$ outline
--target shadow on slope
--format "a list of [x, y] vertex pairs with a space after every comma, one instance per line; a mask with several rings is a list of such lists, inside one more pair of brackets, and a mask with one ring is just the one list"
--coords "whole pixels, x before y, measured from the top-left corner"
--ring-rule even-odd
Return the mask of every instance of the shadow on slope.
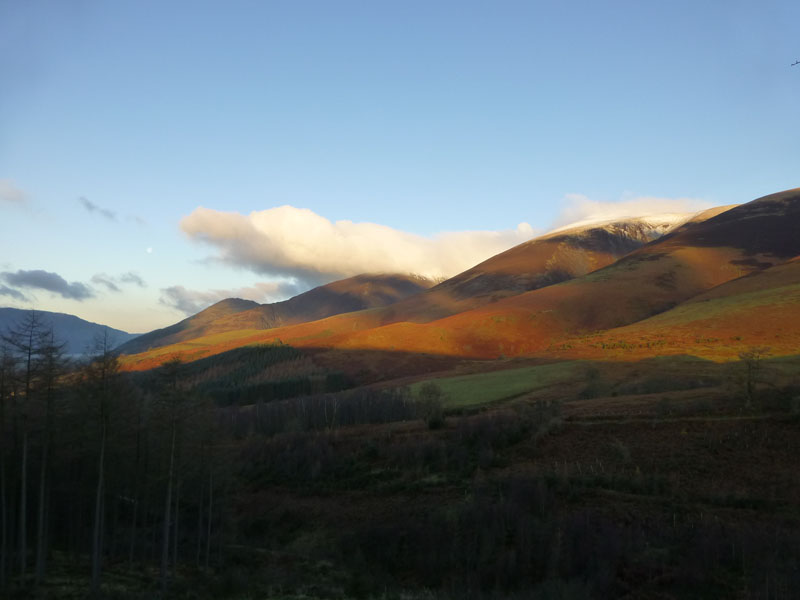
[[426, 278], [410, 275], [380, 274], [363, 274], [314, 288], [285, 301], [261, 305], [253, 301], [231, 298], [222, 301], [172, 326], [147, 333], [121, 346], [118, 350], [125, 354], [134, 354], [204, 336], [244, 329], [267, 329], [326, 318], [333, 315], [388, 305], [428, 288], [434, 283]]

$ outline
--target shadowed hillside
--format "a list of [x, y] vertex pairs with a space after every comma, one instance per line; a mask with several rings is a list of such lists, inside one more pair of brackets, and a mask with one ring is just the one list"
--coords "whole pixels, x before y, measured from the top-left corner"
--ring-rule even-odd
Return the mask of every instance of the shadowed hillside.
[[126, 354], [133, 354], [203, 336], [243, 329], [269, 329], [309, 321], [314, 321], [338, 314], [385, 306], [430, 287], [434, 283], [423, 277], [408, 275], [376, 274], [364, 274], [321, 286], [282, 302], [260, 305], [256, 302], [234, 298], [224, 300], [174, 325], [148, 333], [121, 347], [120, 351]]
[[[45, 328], [52, 326], [57, 343], [66, 343], [64, 350], [66, 354], [75, 355], [80, 355], [92, 352], [97, 339], [107, 335], [109, 343], [113, 346], [135, 339], [137, 335], [103, 325], [87, 321], [71, 314], [35, 310]], [[0, 335], [5, 334], [9, 329], [13, 329], [23, 322], [30, 311], [16, 308], [0, 308]]]
[[429, 288], [434, 282], [422, 276], [386, 274], [363, 274], [321, 286], [282, 302], [262, 305], [247, 311], [218, 320], [215, 324], [216, 331], [226, 331], [250, 328], [260, 328], [267, 329], [322, 319], [338, 314], [388, 306]]
[[140, 352], [153, 348], [204, 335], [210, 332], [210, 326], [215, 320], [234, 313], [243, 311], [258, 306], [257, 302], [235, 298], [230, 298], [221, 301], [188, 318], [166, 328], [158, 329], [142, 335], [118, 348], [121, 353], [128, 354]]

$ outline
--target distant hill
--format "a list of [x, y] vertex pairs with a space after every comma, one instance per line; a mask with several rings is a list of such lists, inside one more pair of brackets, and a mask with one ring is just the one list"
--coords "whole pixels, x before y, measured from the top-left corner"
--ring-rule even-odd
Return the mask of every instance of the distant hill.
[[[68, 314], [37, 310], [36, 312], [42, 317], [42, 322], [46, 327], [52, 325], [57, 340], [66, 343], [65, 352], [72, 355], [81, 355], [91, 351], [97, 338], [107, 333], [113, 346], [118, 346], [137, 337], [137, 334], [133, 334], [107, 326], [87, 321], [73, 315]], [[4, 334], [23, 320], [30, 310], [5, 307], [0, 309], [0, 333]]]
[[383, 274], [363, 274], [318, 287], [282, 302], [261, 305], [252, 301], [232, 298], [221, 301], [195, 315], [169, 327], [149, 332], [121, 346], [120, 351], [127, 354], [133, 354], [203, 336], [241, 329], [268, 329], [317, 320], [343, 313], [386, 306], [429, 288], [434, 282], [426, 278], [409, 275]]

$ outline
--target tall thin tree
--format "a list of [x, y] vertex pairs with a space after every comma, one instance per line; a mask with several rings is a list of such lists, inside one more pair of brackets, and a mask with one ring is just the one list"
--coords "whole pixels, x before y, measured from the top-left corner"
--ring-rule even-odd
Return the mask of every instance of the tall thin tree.
[[172, 493], [175, 476], [175, 464], [181, 394], [179, 379], [181, 367], [181, 361], [176, 358], [168, 361], [161, 367], [162, 385], [162, 400], [168, 416], [170, 427], [170, 438], [169, 463], [165, 499], [165, 503], [162, 536], [162, 550], [160, 570], [160, 574], [162, 593], [166, 592], [169, 574], [170, 535]]
[[44, 401], [44, 426], [41, 457], [37, 522], [35, 583], [39, 585], [45, 577], [48, 543], [47, 538], [48, 532], [48, 513], [50, 453], [53, 434], [53, 401], [58, 388], [58, 380], [63, 374], [65, 367], [64, 350], [65, 344], [57, 342], [51, 326], [42, 338], [42, 343], [39, 354], [41, 385], [41, 396]]
[[27, 484], [29, 431], [28, 414], [33, 393], [36, 386], [38, 374], [38, 359], [42, 344], [43, 328], [42, 319], [37, 311], [31, 310], [14, 328], [9, 329], [3, 339], [17, 355], [22, 366], [20, 370], [20, 379], [23, 401], [19, 411], [20, 428], [22, 432], [22, 445], [20, 463], [19, 530], [18, 528], [19, 562], [19, 574], [20, 584], [24, 586], [27, 572], [27, 544], [28, 538], [27, 527], [28, 523], [27, 508]]
[[119, 359], [112, 351], [112, 347], [108, 332], [104, 332], [95, 342], [95, 353], [86, 370], [90, 393], [94, 396], [99, 423], [99, 445], [92, 542], [91, 594], [97, 598], [100, 594], [100, 581], [102, 569], [104, 531], [104, 506], [106, 478], [106, 453], [109, 412], [109, 405], [116, 387], [119, 370]]
[[8, 435], [6, 429], [6, 400], [11, 391], [14, 374], [14, 359], [6, 343], [0, 343], [0, 350], [0, 592], [6, 589], [8, 583], [7, 576], [9, 529], [8, 484], [6, 469], [6, 459]]

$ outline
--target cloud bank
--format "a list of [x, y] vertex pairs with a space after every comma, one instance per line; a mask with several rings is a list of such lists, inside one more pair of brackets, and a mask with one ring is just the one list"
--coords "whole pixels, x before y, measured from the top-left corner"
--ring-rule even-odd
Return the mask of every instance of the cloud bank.
[[42, 289], [66, 298], [80, 301], [93, 297], [94, 294], [90, 287], [80, 282], [74, 282], [70, 283], [56, 273], [42, 270], [19, 270], [15, 272], [6, 272], [0, 273], [0, 278], [10, 285], [17, 287], [37, 289]]
[[564, 205], [560, 214], [552, 227], [560, 229], [570, 226], [579, 226], [625, 218], [670, 214], [691, 214], [712, 207], [711, 203], [700, 199], [684, 197], [680, 198], [669, 198], [644, 196], [628, 197], [616, 202], [610, 202], [593, 200], [583, 194], [567, 194], [564, 199]]
[[213, 304], [227, 298], [241, 298], [255, 301], [261, 303], [271, 302], [295, 295], [301, 290], [294, 282], [262, 282], [251, 286], [233, 289], [218, 289], [205, 291], [191, 290], [181, 286], [172, 286], [161, 290], [160, 303], [178, 310], [187, 315], [193, 315]]
[[244, 215], [200, 207], [181, 220], [181, 228], [191, 239], [211, 245], [217, 250], [217, 259], [221, 262], [266, 275], [291, 277], [307, 285], [315, 285], [363, 273], [414, 273], [433, 278], [450, 277], [496, 254], [533, 237], [534, 231], [528, 223], [522, 223], [515, 229], [503, 231], [474, 231], [442, 233], [432, 237], [421, 236], [373, 223], [356, 223], [346, 220], [333, 222], [307, 209], [300, 209], [287, 205]]

